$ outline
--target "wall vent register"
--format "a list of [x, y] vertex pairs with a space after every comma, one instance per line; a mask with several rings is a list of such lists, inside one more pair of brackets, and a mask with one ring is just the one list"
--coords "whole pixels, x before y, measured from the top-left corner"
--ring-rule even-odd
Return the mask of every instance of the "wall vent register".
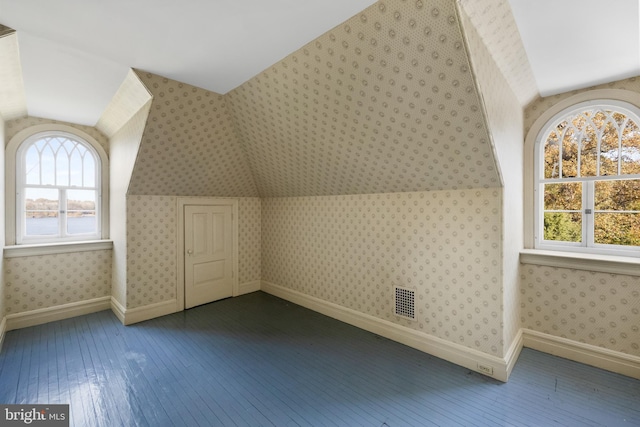
[[395, 298], [394, 311], [395, 315], [408, 319], [415, 320], [415, 290], [405, 288], [401, 287], [394, 287]]

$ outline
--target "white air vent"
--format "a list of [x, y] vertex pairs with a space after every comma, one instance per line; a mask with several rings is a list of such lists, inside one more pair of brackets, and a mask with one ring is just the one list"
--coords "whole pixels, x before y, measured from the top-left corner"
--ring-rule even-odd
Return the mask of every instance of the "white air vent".
[[415, 320], [415, 290], [399, 287], [394, 287], [395, 299], [395, 308], [394, 306], [395, 315], [403, 317], [411, 320]]

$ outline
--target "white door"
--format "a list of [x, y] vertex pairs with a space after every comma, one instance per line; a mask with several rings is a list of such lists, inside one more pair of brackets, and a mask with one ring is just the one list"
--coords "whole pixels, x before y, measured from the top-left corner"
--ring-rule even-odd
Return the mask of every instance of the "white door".
[[228, 205], [188, 205], [184, 207], [185, 240], [184, 244], [185, 254], [185, 308], [189, 308], [231, 296], [233, 292], [233, 247], [232, 206]]

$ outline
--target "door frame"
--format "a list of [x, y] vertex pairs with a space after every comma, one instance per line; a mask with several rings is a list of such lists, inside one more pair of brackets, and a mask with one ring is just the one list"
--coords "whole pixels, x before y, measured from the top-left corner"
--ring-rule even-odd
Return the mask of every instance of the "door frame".
[[185, 308], [185, 249], [184, 242], [185, 236], [184, 231], [185, 223], [184, 208], [189, 205], [204, 206], [232, 206], [232, 237], [233, 241], [232, 248], [232, 272], [233, 276], [232, 281], [233, 286], [232, 293], [234, 297], [239, 295], [238, 266], [239, 253], [238, 252], [238, 199], [226, 198], [190, 197], [177, 197], [177, 212], [178, 216], [177, 227], [177, 275], [176, 298], [176, 311], [183, 311]]

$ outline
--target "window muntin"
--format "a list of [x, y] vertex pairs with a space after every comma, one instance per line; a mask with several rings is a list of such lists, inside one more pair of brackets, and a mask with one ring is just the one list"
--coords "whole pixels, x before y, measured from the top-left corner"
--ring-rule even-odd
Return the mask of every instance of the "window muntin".
[[30, 136], [18, 149], [16, 159], [16, 243], [29, 243], [99, 239], [101, 235], [100, 224], [100, 190], [101, 164], [99, 156], [90, 144], [77, 136], [66, 132], [43, 132]]
[[640, 247], [640, 109], [630, 104], [618, 101], [590, 101], [565, 109], [548, 122], [536, 142], [536, 176], [535, 193], [536, 213], [535, 244], [538, 249], [562, 249], [617, 254], [637, 253]]

